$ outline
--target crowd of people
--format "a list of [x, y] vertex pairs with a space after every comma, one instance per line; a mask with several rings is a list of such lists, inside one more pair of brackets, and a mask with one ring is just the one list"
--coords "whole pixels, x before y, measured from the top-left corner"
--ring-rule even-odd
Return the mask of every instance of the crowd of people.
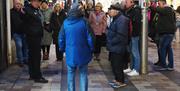
[[[48, 6], [48, 1], [44, 0], [31, 0], [23, 6], [20, 0], [14, 0], [14, 7], [11, 11], [12, 35], [14, 40], [16, 44], [17, 64], [22, 68], [26, 63], [29, 68], [29, 72], [30, 80], [34, 80], [36, 82], [45, 83], [49, 82], [42, 75], [40, 67], [41, 61], [41, 54], [42, 56], [42, 60], [49, 60], [50, 46], [52, 42], [55, 46], [56, 50], [56, 55], [57, 61], [63, 61], [64, 56], [63, 55], [65, 52], [66, 56], [66, 61], [68, 72], [67, 78], [68, 86], [68, 91], [75, 91], [75, 74], [77, 69], [79, 70], [80, 82], [80, 91], [88, 91], [88, 63], [93, 59], [96, 61], [101, 61], [100, 57], [101, 51], [101, 46], [106, 46], [109, 53], [109, 60], [111, 64], [113, 75], [114, 73], [114, 79], [108, 83], [114, 88], [118, 88], [126, 86], [124, 74], [127, 73], [128, 76], [138, 76], [140, 73], [140, 58], [141, 54], [140, 51], [142, 19], [141, 7], [135, 4], [135, 0], [125, 0], [120, 3], [113, 4], [108, 8], [108, 12], [103, 12], [103, 6], [99, 1], [93, 9], [93, 3], [89, 3], [86, 5], [82, 2], [72, 4], [70, 11], [64, 10], [60, 3], [56, 3], [52, 8]], [[148, 35], [157, 46], [159, 60], [155, 65], [159, 66], [159, 70], [174, 70], [174, 65], [173, 50], [171, 46], [174, 36], [177, 27], [180, 27], [180, 6], [177, 10], [177, 14], [171, 7], [167, 5], [166, 0], [158, 0], [158, 6], [157, 2], [153, 2], [149, 5], [149, 9], [148, 16], [149, 24]], [[168, 55], [168, 63], [165, 61]]]

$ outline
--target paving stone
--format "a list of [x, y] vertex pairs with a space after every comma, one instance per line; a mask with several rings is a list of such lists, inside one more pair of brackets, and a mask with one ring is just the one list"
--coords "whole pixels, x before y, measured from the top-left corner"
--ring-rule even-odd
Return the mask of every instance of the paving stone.
[[[113, 89], [108, 85], [108, 81], [112, 80], [114, 78], [112, 72], [110, 65], [110, 63], [108, 60], [108, 55], [107, 51], [103, 48], [102, 53], [100, 57], [103, 59], [99, 62], [95, 61], [91, 61], [91, 62], [88, 67], [89, 73], [89, 77], [88, 75], [89, 81], [89, 91], [180, 91], [180, 61], [178, 61], [180, 58], [180, 44], [174, 44], [173, 46], [175, 49], [174, 53], [175, 65], [175, 71], [169, 72], [162, 72], [156, 71], [154, 70], [155, 66], [153, 65], [157, 60], [158, 59], [157, 54], [157, 50], [155, 45], [150, 43], [149, 46], [149, 58], [148, 56], [149, 64], [148, 66], [149, 70], [149, 74], [144, 76], [128, 77], [126, 77], [126, 83], [129, 84], [125, 87], [117, 89]], [[5, 72], [1, 75], [0, 73], [0, 91], [67, 91], [67, 71], [66, 67], [65, 62], [55, 62], [56, 59], [55, 54], [54, 46], [51, 47], [50, 60], [46, 61], [44, 65], [49, 67], [42, 69], [43, 76], [49, 80], [49, 83], [45, 84], [38, 83], [34, 83], [34, 81], [29, 81], [28, 78], [29, 78], [28, 73], [28, 67], [20, 68], [17, 66], [13, 66], [11, 67]], [[77, 82], [77, 86], [79, 86], [79, 83]], [[78, 76], [76, 79], [79, 80]]]

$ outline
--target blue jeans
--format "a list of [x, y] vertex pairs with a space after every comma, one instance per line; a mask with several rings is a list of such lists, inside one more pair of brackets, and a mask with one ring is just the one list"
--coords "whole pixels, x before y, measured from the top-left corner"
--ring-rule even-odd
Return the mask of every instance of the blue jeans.
[[[171, 46], [172, 41], [173, 41], [174, 34], [163, 34], [165, 35], [161, 35], [160, 38], [159, 43], [160, 57], [162, 61], [162, 67], [167, 68], [168, 67], [173, 68], [174, 66], [174, 65], [173, 50]], [[169, 64], [167, 65], [166, 61], [166, 57], [168, 54], [168, 60]]]
[[73, 67], [67, 66], [68, 72], [68, 79], [67, 77], [68, 81], [68, 91], [75, 91], [76, 90], [75, 85], [75, 74], [76, 76], [75, 72], [76, 74], [76, 69], [79, 68], [80, 76], [79, 74], [80, 78], [80, 91], [88, 91], [88, 66], [86, 65], [79, 67]]
[[14, 33], [13, 36], [14, 42], [15, 40], [16, 50], [16, 54], [17, 62], [19, 63], [23, 63], [27, 61], [28, 59], [28, 50], [26, 40], [26, 38], [24, 34], [20, 34]]
[[140, 57], [139, 44], [139, 37], [132, 37], [131, 40], [131, 48], [132, 60], [131, 69], [135, 69], [138, 73], [140, 70]]

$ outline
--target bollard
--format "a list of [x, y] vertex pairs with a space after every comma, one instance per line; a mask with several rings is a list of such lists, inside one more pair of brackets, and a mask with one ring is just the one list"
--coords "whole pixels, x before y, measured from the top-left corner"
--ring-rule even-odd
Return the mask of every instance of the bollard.
[[142, 23], [142, 28], [141, 43], [141, 49], [142, 47], [141, 52], [141, 74], [144, 75], [148, 74], [148, 64], [147, 66], [148, 58], [148, 33], [147, 35], [148, 31], [148, 24], [147, 9], [147, 2], [149, 1], [145, 0], [147, 1], [143, 4], [145, 6], [142, 6], [142, 14], [143, 18]]

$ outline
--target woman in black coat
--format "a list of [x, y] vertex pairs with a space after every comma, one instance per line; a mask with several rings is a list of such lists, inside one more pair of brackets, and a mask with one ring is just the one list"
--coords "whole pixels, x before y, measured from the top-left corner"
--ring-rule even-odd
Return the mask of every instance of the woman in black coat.
[[59, 3], [57, 3], [54, 7], [53, 12], [50, 19], [50, 28], [53, 32], [53, 36], [52, 34], [53, 40], [53, 44], [55, 44], [56, 50], [56, 55], [57, 61], [62, 61], [63, 59], [63, 52], [59, 51], [58, 40], [58, 36], [61, 26], [62, 25], [64, 20], [65, 20], [66, 16], [66, 14], [62, 8], [61, 7]]

